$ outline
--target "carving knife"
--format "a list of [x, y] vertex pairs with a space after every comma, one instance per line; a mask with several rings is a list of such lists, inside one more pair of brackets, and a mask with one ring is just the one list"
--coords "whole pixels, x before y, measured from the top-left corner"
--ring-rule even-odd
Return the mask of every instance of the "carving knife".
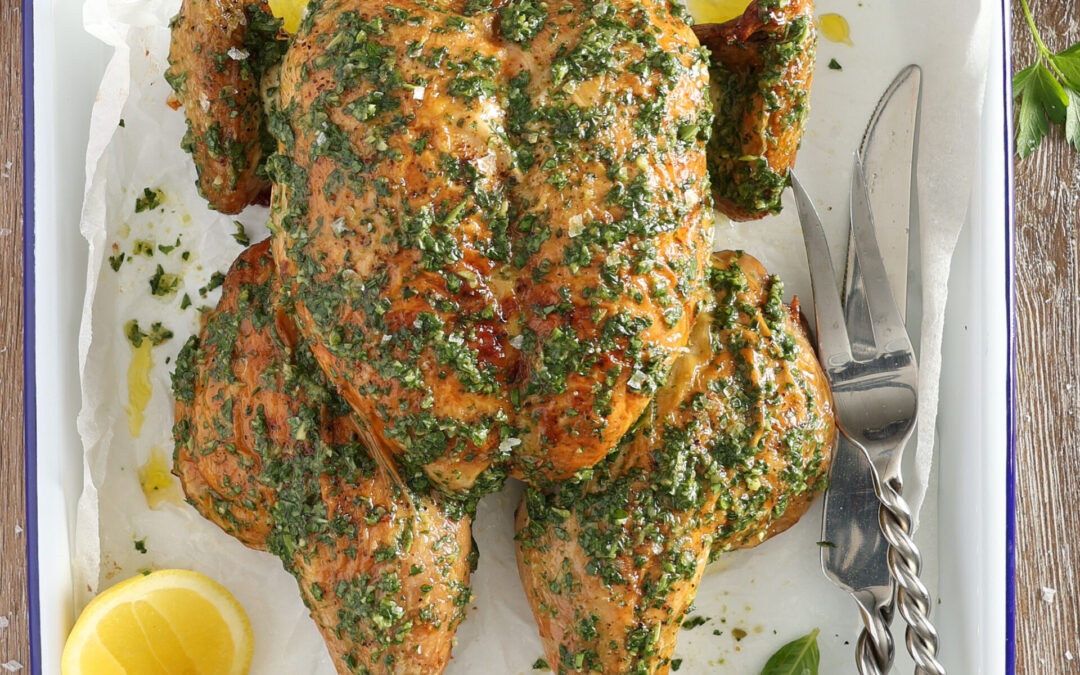
[[[922, 309], [921, 257], [915, 176], [921, 70], [915, 65], [903, 69], [886, 91], [873, 114], [860, 144], [879, 244], [893, 291], [914, 345], [918, 354]], [[895, 594], [887, 563], [888, 545], [879, 528], [879, 502], [874, 490], [871, 466], [861, 450], [840, 436], [828, 491], [825, 497], [821, 559], [824, 573], [838, 586], [848, 591], [856, 600], [866, 627], [859, 639], [856, 652], [858, 670], [862, 675], [875, 675], [891, 671], [894, 649], [889, 625], [892, 620]], [[850, 239], [843, 297], [846, 322], [854, 346], [860, 342], [853, 327], [870, 325], [853, 244]]]

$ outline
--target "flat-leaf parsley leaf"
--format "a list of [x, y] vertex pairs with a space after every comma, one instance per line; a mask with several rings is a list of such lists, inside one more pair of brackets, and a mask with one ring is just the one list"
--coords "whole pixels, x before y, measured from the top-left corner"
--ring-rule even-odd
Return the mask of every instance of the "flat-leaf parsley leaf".
[[1058, 53], [1052, 52], [1043, 41], [1037, 29], [1027, 0], [1021, 0], [1021, 6], [1039, 52], [1036, 62], [1015, 74], [1012, 83], [1014, 97], [1020, 100], [1016, 123], [1016, 149], [1021, 158], [1026, 158], [1036, 149], [1050, 129], [1050, 124], [1064, 124], [1066, 140], [1080, 151], [1080, 42]]

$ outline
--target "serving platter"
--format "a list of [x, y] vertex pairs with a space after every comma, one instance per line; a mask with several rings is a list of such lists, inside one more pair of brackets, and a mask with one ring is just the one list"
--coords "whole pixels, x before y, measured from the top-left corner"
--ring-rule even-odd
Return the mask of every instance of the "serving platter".
[[[920, 536], [924, 548], [938, 551], [928, 562], [926, 574], [941, 601], [933, 614], [943, 636], [942, 657], [953, 672], [1003, 673], [1013, 663], [1005, 648], [1011, 613], [1007, 572], [1011, 490], [1006, 483], [1011, 413], [1007, 396], [1009, 297], [1009, 174], [1007, 12], [1003, 4], [970, 2], [973, 11], [988, 12], [993, 41], [978, 146], [978, 168], [966, 220], [953, 261], [943, 343], [937, 465]], [[69, 0], [41, 1], [24, 5], [28, 33], [26, 66], [27, 202], [26, 252], [34, 257], [27, 279], [27, 418], [28, 552], [31, 563], [32, 673], [56, 673], [64, 638], [78, 609], [75, 600], [87, 590], [73, 588], [72, 561], [79, 537], [97, 537], [96, 531], [75, 528], [77, 501], [84, 487], [83, 450], [75, 421], [80, 407], [79, 329], [87, 277], [86, 244], [79, 234], [86, 169], [82, 161], [98, 85], [110, 62], [111, 50], [84, 30], [79, 3]], [[823, 658], [842, 672], [854, 672], [850, 642], [857, 624], [853, 606], [837, 591], [832, 596], [824, 585], [819, 596], [829, 603], [810, 613], [825, 619], [841, 611], [843, 620], [823, 628]], [[743, 557], [728, 569], [730, 583], [752, 583], [762, 558]], [[714, 672], [749, 672], [736, 644], [716, 666]], [[820, 511], [815, 509], [800, 526], [811, 542]], [[698, 635], [685, 634], [681, 648], [698, 649]], [[797, 563], [812, 571], [817, 561], [802, 555]], [[482, 637], [463, 632], [462, 641]], [[879, 90], [885, 81], [864, 86]], [[898, 670], [911, 670], [903, 659]], [[529, 651], [528, 663], [539, 654]]]

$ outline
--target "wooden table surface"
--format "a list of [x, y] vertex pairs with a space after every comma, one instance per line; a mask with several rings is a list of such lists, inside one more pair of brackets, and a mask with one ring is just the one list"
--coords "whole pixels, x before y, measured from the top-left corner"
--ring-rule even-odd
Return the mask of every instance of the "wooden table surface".
[[[1028, 160], [1016, 162], [1016, 288], [1018, 437], [1017, 442], [1017, 550], [1016, 607], [1017, 673], [1032, 675], [1080, 672], [1080, 493], [1080, 256], [1080, 154], [1066, 146], [1059, 128], [1054, 130], [1046, 143]], [[22, 243], [23, 233], [22, 185], [21, 36], [22, 15], [15, 0], [0, 0], [0, 281], [0, 438], [0, 588], [0, 664], [29, 664], [26, 578], [23, 437]], [[1051, 49], [1060, 50], [1080, 39], [1080, 4], [1072, 0], [1031, 0], [1044, 39]], [[1015, 67], [1023, 67], [1032, 61], [1036, 49], [1017, 4], [1013, 12]]]

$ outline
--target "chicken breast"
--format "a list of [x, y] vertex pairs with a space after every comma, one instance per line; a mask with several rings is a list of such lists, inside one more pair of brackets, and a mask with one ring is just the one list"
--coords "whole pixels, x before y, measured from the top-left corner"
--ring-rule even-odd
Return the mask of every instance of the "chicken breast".
[[567, 0], [558, 5], [530, 0], [441, 0], [336, 0], [311, 7], [282, 64], [278, 106], [269, 115], [280, 149], [272, 160], [274, 252], [287, 294], [294, 299], [298, 323], [324, 370], [381, 444], [393, 450], [407, 473], [422, 470], [447, 492], [497, 490], [508, 473], [538, 485], [569, 477], [603, 458], [644, 410], [688, 339], [704, 287], [713, 224], [704, 146], [711, 128], [706, 59], [678, 4], [651, 0]]
[[782, 285], [753, 258], [736, 252], [717, 254], [710, 277], [715, 300], [696, 325], [688, 352], [676, 362], [670, 381], [659, 391], [654, 404], [623, 440], [618, 451], [587, 474], [549, 489], [527, 491], [517, 512], [518, 568], [544, 643], [548, 661], [556, 673], [595, 672], [614, 674], [667, 673], [680, 625], [693, 600], [709, 556], [731, 549], [754, 546], [795, 523], [826, 483], [836, 432], [829, 389], [794, 309], [782, 305]]
[[264, 171], [263, 160], [274, 148], [273, 140], [266, 131], [260, 89], [260, 77], [280, 59], [287, 44], [280, 34], [281, 21], [273, 17], [266, 0], [184, 0], [172, 23], [169, 66], [164, 76], [174, 91], [175, 103], [184, 107], [188, 129], [181, 146], [192, 155], [198, 176], [197, 186], [212, 208], [227, 213], [239, 213], [246, 205], [268, 198], [270, 185]]
[[711, 53], [710, 82], [715, 119], [708, 149], [709, 170], [717, 209], [734, 220], [754, 220], [780, 211], [782, 191], [787, 187], [809, 111], [809, 96], [815, 60], [816, 40], [812, 0], [792, 0], [782, 3], [754, 0], [742, 16], [722, 24], [703, 24], [695, 26], [695, 33]]
[[179, 476], [188, 500], [201, 514], [250, 547], [274, 553], [294, 577], [340, 673], [441, 673], [449, 660], [455, 632], [470, 596], [469, 580], [472, 552], [469, 517], [431, 498], [397, 484], [374, 460], [359, 438], [357, 420], [345, 402], [332, 390], [279, 300], [278, 284], [267, 241], [246, 250], [228, 272], [219, 305], [206, 315], [204, 328], [181, 350], [174, 379], [176, 406], [174, 472]]

